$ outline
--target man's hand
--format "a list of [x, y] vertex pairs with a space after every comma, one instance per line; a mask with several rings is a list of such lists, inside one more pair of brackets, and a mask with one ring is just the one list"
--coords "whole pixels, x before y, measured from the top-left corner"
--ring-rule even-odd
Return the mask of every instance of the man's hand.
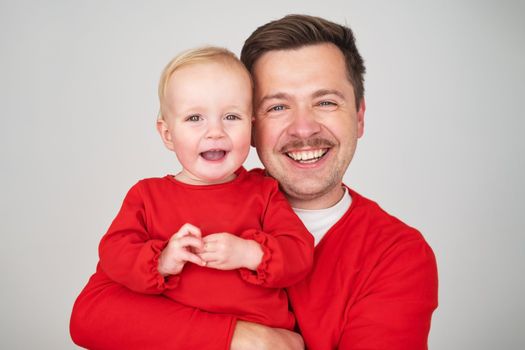
[[241, 268], [247, 268], [251, 270], [256, 270], [261, 261], [263, 256], [263, 252], [259, 244], [253, 240], [249, 240], [238, 237], [229, 233], [214, 233], [203, 238], [203, 246], [202, 250], [198, 252], [199, 257], [205, 261], [207, 267], [223, 270], [229, 270]]
[[237, 321], [231, 344], [230, 350], [304, 350], [304, 343], [302, 337], [298, 334], [294, 332], [279, 328], [273, 328], [254, 323], [242, 321]]
[[182, 270], [186, 262], [191, 262], [201, 266], [205, 266], [205, 262], [196, 254], [192, 251], [201, 249], [203, 245], [200, 229], [188, 223], [182, 226], [170, 239], [168, 244], [164, 249], [159, 257], [158, 268], [159, 273], [163, 276], [174, 275], [179, 274]]

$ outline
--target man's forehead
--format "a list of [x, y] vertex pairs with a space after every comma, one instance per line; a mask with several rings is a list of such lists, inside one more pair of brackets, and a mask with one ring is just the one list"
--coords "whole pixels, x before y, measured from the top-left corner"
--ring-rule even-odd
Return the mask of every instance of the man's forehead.
[[346, 62], [340, 50], [334, 44], [318, 44], [302, 47], [298, 49], [271, 51], [264, 54], [259, 58], [253, 68], [254, 88], [254, 101], [256, 105], [272, 100], [311, 99], [331, 94], [346, 100], [354, 97], [353, 86], [347, 76]]
[[300, 80], [303, 78], [315, 78], [318, 80], [324, 77], [330, 77], [337, 78], [347, 73], [345, 58], [340, 50], [334, 44], [317, 44], [303, 47], [296, 49], [270, 51], [263, 54], [255, 63], [252, 70], [252, 74], [256, 83], [265, 85], [273, 83], [273, 80], [281, 81]]

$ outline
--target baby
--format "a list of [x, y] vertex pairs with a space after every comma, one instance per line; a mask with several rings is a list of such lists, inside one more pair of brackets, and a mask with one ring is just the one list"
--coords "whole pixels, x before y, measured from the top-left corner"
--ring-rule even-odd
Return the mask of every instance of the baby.
[[308, 272], [313, 262], [313, 239], [279, 190], [277, 182], [259, 170], [246, 171], [242, 166], [249, 152], [252, 121], [252, 84], [250, 74], [233, 53], [221, 48], [207, 47], [185, 52], [171, 61], [163, 71], [159, 85], [160, 110], [157, 129], [166, 147], [175, 153], [183, 169], [176, 175], [141, 180], [130, 189], [118, 214], [99, 245], [100, 268], [109, 278], [139, 293], [162, 294], [177, 302], [209, 312], [230, 314], [240, 319], [280, 328], [293, 329], [295, 320], [289, 309], [285, 288], [299, 282]]

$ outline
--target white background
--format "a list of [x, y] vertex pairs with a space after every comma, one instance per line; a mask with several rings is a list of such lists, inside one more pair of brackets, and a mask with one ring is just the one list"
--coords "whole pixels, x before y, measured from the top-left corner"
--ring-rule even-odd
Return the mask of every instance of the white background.
[[[430, 339], [430, 349], [524, 349], [525, 306], [523, 206], [525, 170], [524, 112], [525, 92], [525, 4], [519, 1], [290, 1], [185, 1], [1, 1], [0, 6], [0, 192], [1, 232], [0, 349], [75, 349], [67, 331], [72, 304], [96, 266], [98, 242], [119, 208], [125, 193], [138, 179], [178, 172], [179, 167], [173, 155], [165, 150], [154, 128], [157, 109], [156, 87], [160, 71], [172, 56], [184, 49], [205, 44], [222, 45], [238, 53], [245, 39], [256, 27], [289, 13], [307, 13], [352, 26], [367, 66], [366, 85], [367, 112], [365, 134], [344, 180], [357, 191], [379, 202], [389, 212], [421, 230], [437, 255], [440, 277], [440, 307], [434, 315]], [[246, 168], [260, 165], [253, 151]]]

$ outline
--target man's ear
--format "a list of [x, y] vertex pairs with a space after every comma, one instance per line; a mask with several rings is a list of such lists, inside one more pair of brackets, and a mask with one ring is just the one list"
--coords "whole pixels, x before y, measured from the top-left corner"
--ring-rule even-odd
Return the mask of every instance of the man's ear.
[[169, 150], [174, 151], [174, 147], [173, 142], [171, 135], [169, 131], [168, 125], [165, 120], [159, 118], [156, 124], [157, 130], [164, 144]]
[[366, 103], [364, 98], [362, 98], [359, 105], [359, 109], [357, 111], [357, 137], [359, 138], [363, 136], [364, 132], [364, 117], [366, 109]]

